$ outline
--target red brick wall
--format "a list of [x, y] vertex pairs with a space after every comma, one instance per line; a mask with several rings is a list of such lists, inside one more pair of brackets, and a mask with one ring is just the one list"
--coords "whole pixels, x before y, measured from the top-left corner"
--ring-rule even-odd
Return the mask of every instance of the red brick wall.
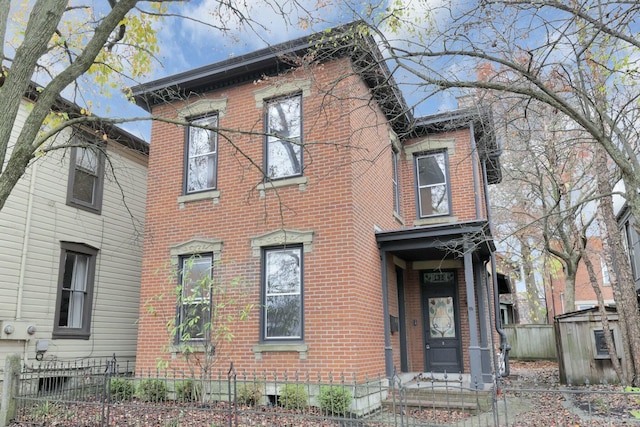
[[[177, 370], [187, 368], [180, 357], [172, 358], [166, 324], [175, 314], [175, 279], [170, 272], [169, 247], [195, 238], [220, 239], [224, 242], [220, 263], [215, 272], [217, 278], [227, 282], [239, 278], [247, 286], [242, 302], [260, 304], [260, 258], [252, 255], [249, 238], [280, 229], [311, 230], [315, 232], [312, 252], [304, 254], [304, 341], [309, 347], [307, 358], [300, 360], [298, 352], [264, 353], [257, 361], [252, 347], [259, 343], [259, 310], [254, 310], [248, 321], [233, 325], [234, 340], [222, 349], [216, 367], [224, 371], [232, 359], [237, 369], [252, 371], [298, 370], [312, 373], [344, 372], [370, 376], [384, 373], [384, 334], [380, 254], [375, 241], [374, 229], [389, 230], [412, 226], [415, 215], [414, 165], [401, 153], [400, 180], [404, 225], [393, 217], [391, 150], [388, 125], [379, 109], [370, 100], [369, 91], [357, 77], [351, 75], [348, 60], [341, 60], [280, 77], [233, 87], [203, 95], [215, 99], [228, 98], [226, 110], [219, 123], [221, 128], [263, 131], [263, 111], [255, 105], [254, 90], [294, 78], [309, 78], [313, 83], [311, 96], [303, 98], [304, 166], [308, 184], [303, 192], [296, 185], [269, 191], [262, 198], [254, 186], [262, 182], [262, 175], [247, 157], [262, 166], [263, 136], [221, 132], [218, 159], [218, 188], [221, 192], [219, 203], [206, 200], [186, 203], [181, 210], [176, 199], [182, 194], [185, 129], [168, 123], [154, 122], [152, 128], [143, 270], [137, 363], [139, 370], [155, 369], [161, 359]], [[475, 220], [474, 192], [468, 129], [446, 135], [456, 137], [456, 155], [449, 158], [453, 213], [460, 221]], [[423, 370], [422, 322], [417, 271], [406, 271], [407, 321], [410, 370]], [[468, 343], [464, 275], [459, 271], [461, 324], [463, 333], [463, 357]], [[397, 315], [398, 307], [394, 267], [389, 272], [390, 314]], [[154, 108], [153, 114], [174, 119], [184, 102]], [[392, 338], [395, 365], [399, 367], [399, 341], [396, 333]]]
[[[314, 70], [312, 96], [303, 98], [304, 135], [307, 151], [304, 155], [305, 175], [309, 181], [304, 192], [294, 186], [268, 191], [263, 199], [254, 188], [263, 178], [238, 149], [261, 166], [263, 139], [260, 135], [229, 135], [233, 144], [220, 136], [218, 166], [218, 188], [222, 193], [218, 204], [208, 200], [187, 203], [180, 210], [176, 198], [182, 194], [183, 174], [184, 129], [170, 124], [154, 122], [149, 177], [149, 197], [141, 295], [143, 303], [139, 328], [138, 365], [140, 369], [154, 369], [159, 358], [169, 362], [173, 368], [185, 368], [180, 359], [171, 359], [166, 323], [175, 314], [174, 279], [170, 280], [168, 246], [197, 238], [220, 239], [224, 242], [221, 265], [216, 269], [222, 280], [241, 278], [248, 286], [247, 302], [260, 303], [260, 258], [251, 256], [250, 237], [280, 229], [311, 230], [315, 232], [312, 252], [304, 255], [304, 286], [305, 342], [309, 347], [306, 360], [300, 360], [298, 353], [262, 353], [262, 360], [256, 360], [252, 348], [259, 340], [259, 313], [256, 309], [248, 321], [234, 325], [234, 341], [217, 364], [224, 370], [230, 358], [239, 369], [257, 370], [296, 369], [323, 372], [358, 371], [361, 375], [384, 373], [384, 349], [379, 256], [374, 235], [374, 223], [387, 229], [395, 224], [392, 214], [390, 159], [376, 156], [389, 146], [387, 126], [379, 110], [368, 108], [366, 87], [353, 76], [331, 87], [341, 97], [327, 98], [323, 87], [346, 73], [347, 61], [337, 61]], [[205, 96], [228, 98], [226, 111], [219, 125], [225, 128], [262, 130], [262, 110], [255, 107], [254, 91], [279, 79], [270, 79], [265, 82], [234, 87]], [[181, 104], [157, 107], [153, 114], [173, 118]], [[153, 302], [154, 315], [146, 313], [144, 303], [155, 295], [165, 295], [162, 300]], [[301, 71], [294, 76], [283, 76], [282, 80], [310, 77]]]
[[[450, 132], [444, 132], [410, 140], [404, 143], [405, 148], [428, 138], [436, 140], [455, 138], [455, 154], [449, 153], [448, 159], [451, 194], [451, 203], [452, 211], [451, 216], [455, 216], [459, 222], [486, 219], [486, 207], [484, 201], [484, 191], [482, 183], [481, 168], [477, 154], [470, 155], [471, 149], [470, 129], [462, 129]], [[414, 220], [418, 217], [415, 184], [415, 163], [413, 159], [407, 160], [403, 152], [400, 158], [400, 178], [402, 189], [402, 215], [407, 227], [412, 227]], [[476, 189], [474, 185], [473, 162], [476, 162], [477, 170], [478, 199], [480, 216], [476, 216]]]
[[[565, 302], [563, 311], [563, 294], [565, 291], [565, 279], [561, 270], [545, 278], [545, 283], [546, 299], [548, 315], [548, 322], [553, 322], [553, 316], [574, 311], [578, 309], [577, 305], [585, 305], [592, 304], [597, 305], [597, 298], [589, 277], [584, 261], [580, 261], [576, 275], [575, 292], [575, 297], [576, 307], [568, 307]], [[606, 286], [602, 285], [603, 281], [601, 264], [602, 254], [602, 242], [600, 238], [596, 236], [591, 236], [588, 241], [586, 249], [595, 272], [606, 305], [613, 302], [613, 291], [610, 285]]]

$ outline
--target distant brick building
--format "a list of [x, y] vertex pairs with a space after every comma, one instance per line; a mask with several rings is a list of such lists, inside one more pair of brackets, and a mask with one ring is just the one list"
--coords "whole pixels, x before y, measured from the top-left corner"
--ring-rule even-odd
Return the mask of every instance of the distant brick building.
[[[546, 287], [545, 292], [548, 317], [548, 322], [552, 324], [554, 316], [575, 311], [582, 310], [598, 306], [597, 296], [590, 279], [584, 261], [580, 261], [575, 281], [575, 303], [573, 307], [569, 307], [565, 301], [565, 279], [562, 273], [549, 275], [546, 281]], [[608, 269], [606, 267], [602, 252], [602, 240], [597, 236], [593, 236], [589, 238], [588, 247], [589, 257], [595, 271], [594, 272], [598, 281], [598, 285], [603, 297], [605, 305], [615, 305]]]
[[[136, 103], [167, 121], [155, 121], [152, 128], [146, 225], [148, 232], [144, 250], [137, 366], [141, 369], [154, 368], [159, 358], [178, 368], [184, 364], [173, 351], [165, 320], [189, 321], [189, 310], [176, 306], [175, 288], [181, 277], [168, 279], [171, 264], [181, 268], [188, 257], [198, 255], [198, 264], [223, 283], [238, 279], [248, 286], [242, 302], [258, 304], [248, 321], [233, 324], [234, 341], [220, 352], [219, 367], [224, 368], [232, 360], [239, 369], [305, 371], [313, 375], [340, 372], [390, 376], [395, 371], [461, 372], [474, 378], [480, 388], [492, 383], [493, 283], [486, 270], [494, 251], [487, 209], [486, 186], [500, 181], [497, 150], [489, 116], [473, 108], [421, 118], [413, 118], [371, 38], [365, 36], [338, 40], [324, 60], [305, 61], [326, 53], [327, 46], [315, 43], [311, 36], [134, 87]], [[193, 123], [187, 130], [170, 122], [184, 117]], [[160, 295], [173, 295], [156, 301], [150, 316], [145, 303]], [[219, 127], [218, 133], [197, 127], [209, 124]]]

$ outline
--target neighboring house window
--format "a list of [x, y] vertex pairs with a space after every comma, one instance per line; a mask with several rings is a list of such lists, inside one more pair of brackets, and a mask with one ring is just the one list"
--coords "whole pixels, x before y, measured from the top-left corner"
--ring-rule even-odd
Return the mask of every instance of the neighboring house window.
[[269, 179], [276, 179], [302, 175], [303, 149], [302, 148], [301, 113], [302, 95], [273, 99], [267, 103], [266, 122], [266, 133], [267, 131], [265, 154], [265, 170]]
[[180, 292], [178, 312], [178, 318], [176, 324], [176, 342], [196, 342], [204, 340], [209, 329], [206, 325], [209, 323], [211, 308], [212, 266], [213, 258], [212, 254], [197, 254], [189, 256], [181, 256], [180, 261]]
[[603, 282], [603, 286], [611, 286], [610, 277], [609, 271], [604, 259], [601, 258], [601, 267]]
[[56, 307], [53, 332], [53, 338], [67, 338], [88, 339], [90, 335], [90, 325], [96, 261], [98, 250], [86, 245], [67, 242], [61, 242], [61, 256]]
[[399, 154], [395, 149], [392, 149], [392, 159], [393, 175], [392, 179], [393, 187], [394, 207], [394, 211], [399, 214], [400, 212], [400, 202], [398, 170]]
[[635, 281], [640, 278], [640, 259], [638, 259], [640, 256], [638, 249], [638, 235], [635, 231], [633, 226], [628, 220], [624, 225], [625, 236], [624, 236], [623, 240], [627, 249], [632, 271], [633, 276]]
[[71, 154], [71, 160], [67, 199], [67, 204], [86, 210], [97, 213], [101, 212], [104, 177], [104, 157], [101, 148], [86, 141], [82, 141], [80, 137], [76, 136], [73, 143], [79, 145], [84, 143], [87, 146], [78, 146], [72, 147]]
[[448, 182], [448, 161], [446, 152], [440, 152], [431, 154], [418, 156], [416, 159], [416, 170], [419, 204], [419, 217], [426, 217], [442, 215], [446, 215], [450, 213], [449, 193]]
[[282, 340], [303, 340], [303, 284], [302, 247], [297, 247], [269, 248], [263, 249], [263, 283], [262, 336], [263, 341]]
[[[215, 189], [217, 176], [217, 163], [218, 133], [212, 130], [202, 128], [194, 126], [189, 126], [187, 133], [186, 178], [185, 192], [190, 193]], [[214, 127], [218, 126], [218, 115], [209, 115], [203, 117], [191, 120], [192, 124], [200, 126]]]

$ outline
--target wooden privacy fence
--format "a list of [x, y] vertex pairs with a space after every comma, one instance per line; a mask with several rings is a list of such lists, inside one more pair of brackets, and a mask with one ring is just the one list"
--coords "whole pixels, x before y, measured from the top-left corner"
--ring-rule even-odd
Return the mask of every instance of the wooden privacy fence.
[[554, 327], [553, 325], [545, 325], [531, 324], [529, 325], [505, 325], [504, 328], [511, 349], [509, 353], [509, 357], [515, 359], [542, 359], [557, 360], [557, 354]]

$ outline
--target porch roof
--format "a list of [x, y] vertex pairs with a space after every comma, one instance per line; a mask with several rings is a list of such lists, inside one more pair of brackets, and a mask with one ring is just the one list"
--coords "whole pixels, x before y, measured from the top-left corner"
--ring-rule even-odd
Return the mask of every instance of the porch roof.
[[405, 260], [410, 261], [433, 259], [453, 259], [462, 256], [464, 252], [464, 243], [469, 244], [473, 253], [483, 258], [488, 258], [495, 248], [488, 221], [478, 221], [451, 223], [387, 231], [377, 231], [375, 235], [378, 246], [381, 250], [392, 253]]

